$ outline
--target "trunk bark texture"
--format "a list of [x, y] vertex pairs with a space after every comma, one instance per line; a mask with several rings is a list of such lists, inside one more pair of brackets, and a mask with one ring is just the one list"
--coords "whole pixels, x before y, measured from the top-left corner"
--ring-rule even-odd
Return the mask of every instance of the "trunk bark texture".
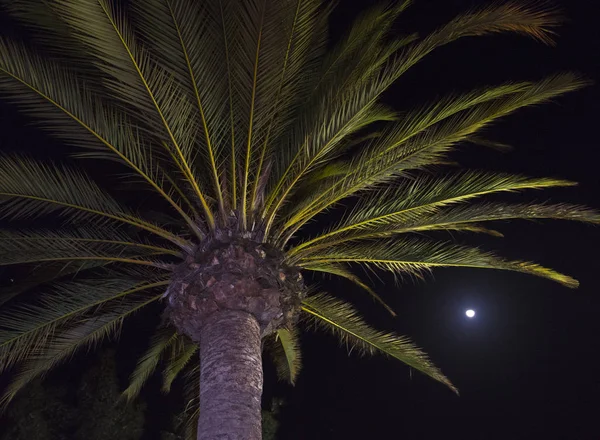
[[261, 401], [263, 381], [261, 354], [261, 328], [256, 318], [245, 311], [221, 310], [211, 315], [203, 325], [200, 334], [200, 412], [198, 424], [198, 440], [261, 440]]
[[261, 400], [263, 380], [261, 356], [261, 340], [281, 328], [291, 328], [297, 320], [301, 302], [306, 290], [298, 267], [288, 266], [281, 250], [265, 243], [257, 242], [228, 230], [206, 240], [176, 268], [165, 296], [169, 299], [165, 313], [178, 331], [200, 345], [200, 412], [198, 424], [198, 440], [261, 440]]

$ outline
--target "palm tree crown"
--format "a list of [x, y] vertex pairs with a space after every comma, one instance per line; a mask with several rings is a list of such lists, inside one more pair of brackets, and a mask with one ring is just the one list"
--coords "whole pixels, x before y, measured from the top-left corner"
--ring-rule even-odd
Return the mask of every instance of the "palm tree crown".
[[[516, 271], [542, 276], [576, 288], [577, 280], [532, 262], [508, 260], [477, 248], [439, 239], [432, 231], [461, 231], [499, 235], [485, 223], [508, 219], [560, 219], [599, 223], [600, 216], [588, 208], [567, 204], [484, 202], [486, 195], [575, 185], [560, 179], [453, 169], [447, 156], [460, 143], [480, 143], [479, 132], [501, 116], [581, 88], [587, 82], [573, 73], [561, 73], [533, 82], [512, 82], [449, 95], [415, 108], [391, 109], [379, 101], [387, 88], [430, 52], [459, 38], [511, 31], [550, 45], [553, 29], [561, 22], [555, 11], [514, 3], [485, 7], [465, 13], [426, 36], [398, 35], [391, 27], [411, 1], [380, 5], [361, 15], [331, 50], [326, 44], [330, 7], [319, 0], [132, 0], [127, 3], [110, 0], [14, 0], [7, 8], [32, 31], [26, 45], [9, 37], [0, 37], [0, 89], [5, 97], [70, 146], [84, 168], [116, 160], [117, 178], [148, 191], [127, 202], [72, 164], [41, 162], [22, 154], [0, 156], [1, 218], [30, 226], [6, 228], [0, 232], [0, 264], [36, 268], [27, 282], [0, 295], [0, 371], [19, 368], [1, 401], [6, 405], [25, 384], [71, 357], [77, 351], [118, 333], [124, 319], [163, 297], [171, 324], [158, 329], [132, 376], [124, 396], [132, 400], [162, 360], [165, 391], [184, 370], [190, 383], [197, 381], [197, 342], [183, 310], [206, 310], [182, 296], [192, 272], [205, 289], [222, 280], [214, 272], [231, 259], [249, 258], [248, 273], [277, 295], [283, 311], [273, 313], [267, 297], [244, 307], [258, 317], [266, 349], [273, 351], [280, 373], [293, 383], [300, 367], [296, 314], [301, 309], [301, 323], [315, 323], [365, 352], [383, 352], [455, 389], [449, 381], [408, 338], [371, 329], [350, 304], [305, 285], [301, 272], [331, 273], [354, 282], [392, 313], [390, 307], [352, 270], [359, 266], [417, 277], [438, 266], [456, 266]], [[335, 209], [329, 228], [308, 237], [304, 232], [312, 219], [324, 220]], [[40, 230], [36, 218], [60, 219], [61, 227]]]

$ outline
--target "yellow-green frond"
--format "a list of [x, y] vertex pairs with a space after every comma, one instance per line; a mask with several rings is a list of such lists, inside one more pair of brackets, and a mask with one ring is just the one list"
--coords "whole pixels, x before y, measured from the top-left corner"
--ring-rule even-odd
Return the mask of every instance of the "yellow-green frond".
[[[548, 178], [533, 178], [517, 175], [471, 171], [432, 177], [419, 174], [416, 179], [403, 179], [396, 185], [373, 191], [359, 201], [343, 220], [326, 232], [295, 247], [289, 251], [289, 256], [304, 251], [309, 252], [317, 246], [322, 247], [328, 243], [351, 240], [356, 238], [385, 236], [386, 231], [401, 230], [419, 222], [428, 223], [425, 219], [431, 217], [448, 205], [467, 202], [473, 199], [496, 193], [576, 185], [575, 183], [564, 180]], [[516, 215], [519, 204], [511, 212]]]
[[225, 55], [223, 36], [220, 27], [220, 22], [211, 15], [210, 6], [199, 2], [185, 1], [172, 2], [167, 0], [138, 1], [133, 2], [133, 8], [142, 37], [149, 45], [156, 57], [166, 62], [177, 78], [178, 85], [196, 109], [192, 114], [198, 122], [195, 147], [204, 159], [196, 165], [210, 175], [210, 184], [222, 215], [225, 215], [225, 204], [231, 202], [231, 197], [224, 192], [220, 176], [225, 170], [223, 161], [228, 159], [222, 156], [229, 141], [227, 137], [228, 119], [227, 110], [222, 104], [227, 101], [227, 83], [222, 79], [229, 75], [226, 64], [222, 62]]
[[146, 122], [157, 129], [159, 142], [171, 158], [171, 163], [190, 186], [201, 205], [208, 224], [214, 228], [214, 218], [205, 193], [200, 187], [193, 161], [195, 154], [195, 138], [197, 122], [193, 119], [194, 107], [180, 91], [167, 68], [155, 62], [150, 55], [137, 40], [135, 33], [120, 7], [110, 0], [89, 0], [79, 1], [69, 0], [55, 4], [55, 10], [72, 30], [75, 38], [87, 47], [97, 60], [96, 64], [107, 75], [106, 84], [115, 96], [123, 101], [124, 105], [136, 107], [147, 120]]
[[297, 378], [302, 366], [302, 358], [297, 330], [279, 329], [275, 335], [270, 336], [265, 347], [270, 354], [273, 360], [277, 374], [279, 379], [295, 385]]
[[519, 85], [517, 89], [490, 100], [474, 98], [475, 105], [459, 106], [460, 111], [446, 110], [432, 106], [431, 111], [445, 113], [446, 117], [431, 115], [429, 121], [435, 121], [434, 125], [424, 124], [429, 128], [414, 133], [410, 127], [419, 125], [419, 117], [423, 116], [416, 112], [413, 122], [402, 120], [397, 123], [389, 125], [384, 135], [380, 136], [375, 139], [352, 158], [348, 166], [349, 172], [345, 177], [333, 180], [328, 188], [322, 188], [319, 195], [306, 204], [301, 201], [296, 205], [300, 208], [293, 211], [283, 227], [296, 229], [316, 215], [347, 197], [382, 184], [389, 184], [411, 170], [420, 169], [443, 162], [457, 143], [465, 141], [495, 120], [511, 113], [520, 108], [540, 103], [562, 94], [579, 89], [589, 83], [573, 74], [567, 73], [548, 78], [539, 82]]
[[165, 287], [169, 281], [142, 282], [138, 279], [124, 278], [100, 278], [58, 283], [48, 287], [45, 293], [38, 295], [38, 299], [35, 305], [18, 303], [6, 308], [0, 315], [0, 372], [34, 355], [49, 339], [58, 330], [87, 314], [100, 311], [100, 307], [109, 307], [129, 298], [143, 295], [139, 292]]
[[51, 262], [44, 264], [36, 264], [27, 268], [28, 277], [19, 280], [14, 284], [9, 287], [3, 288], [0, 294], [0, 307], [5, 307], [5, 304], [16, 299], [20, 295], [33, 289], [51, 282], [69, 279], [82, 275], [86, 275], [94, 269], [100, 269], [111, 264], [110, 262], [102, 261], [78, 261], [76, 262], [69, 261], [65, 262]]
[[426, 354], [422, 351], [405, 336], [399, 336], [392, 333], [385, 333], [374, 329], [364, 322], [359, 313], [349, 304], [325, 294], [318, 294], [304, 299], [302, 309], [310, 321], [339, 337], [342, 343], [350, 348], [355, 348], [364, 353], [370, 354], [381, 353], [392, 357], [444, 384], [458, 394], [457, 390], [452, 383], [441, 372], [438, 368], [433, 365]]
[[382, 298], [370, 287], [361, 280], [357, 275], [353, 273], [345, 266], [341, 264], [322, 263], [318, 263], [313, 265], [309, 264], [303, 267], [303, 269], [317, 272], [333, 274], [347, 279], [363, 289], [375, 300], [387, 310], [394, 317], [397, 315], [390, 306], [388, 306]]
[[352, 242], [336, 245], [317, 251], [309, 256], [300, 259], [298, 263], [301, 268], [306, 264], [331, 263], [356, 263], [365, 265], [369, 267], [390, 271], [400, 276], [406, 275], [419, 277], [436, 267], [463, 267], [493, 269], [513, 271], [535, 275], [553, 280], [571, 288], [575, 288], [579, 285], [575, 279], [550, 269], [531, 262], [507, 260], [476, 248], [459, 245], [447, 242], [411, 239], [396, 239], [394, 240], [371, 240]]
[[476, 36], [482, 36], [497, 33], [515, 33], [530, 37], [547, 44], [551, 44], [554, 30], [562, 21], [560, 14], [554, 9], [546, 7], [542, 4], [517, 2], [507, 2], [503, 4], [493, 4], [478, 8], [460, 15], [408, 48], [399, 55], [389, 69], [390, 80], [394, 81], [423, 58], [438, 48], [462, 38]]
[[127, 317], [160, 298], [162, 294], [156, 295], [147, 293], [120, 299], [104, 306], [101, 310], [93, 315], [82, 320], [76, 320], [69, 325], [55, 330], [42, 342], [38, 341], [33, 349], [29, 352], [25, 362], [20, 366], [16, 375], [5, 390], [0, 398], [0, 406], [5, 407], [15, 396], [19, 391], [34, 379], [45, 374], [51, 369], [70, 358], [80, 349], [94, 347], [107, 337], [117, 337], [123, 320]]
[[[382, 225], [368, 231], [361, 231], [356, 233], [353, 239], [379, 238], [402, 233], [418, 233], [439, 230], [477, 232], [489, 232], [479, 224], [484, 222], [520, 219], [548, 219], [578, 221], [586, 223], [600, 224], [600, 213], [591, 209], [581, 206], [565, 204], [482, 204], [459, 206], [442, 209], [438, 212], [425, 214], [413, 220], [386, 226]], [[349, 240], [350, 234], [340, 239]], [[497, 230], [491, 233], [497, 235]]]
[[57, 212], [75, 222], [95, 216], [100, 223], [111, 222], [125, 223], [150, 232], [166, 239], [182, 247], [187, 247], [186, 242], [172, 233], [148, 221], [141, 219], [121, 205], [81, 172], [58, 165], [41, 163], [24, 157], [14, 156], [0, 157], [0, 173], [3, 177], [0, 181], [0, 203], [2, 203], [2, 218], [13, 220], [20, 218], [30, 218]]
[[176, 342], [178, 336], [174, 328], [170, 327], [162, 327], [157, 330], [151, 339], [148, 347], [138, 361], [134, 371], [130, 376], [129, 385], [121, 395], [128, 401], [134, 400], [139, 394], [143, 386], [154, 372], [162, 357], [165, 351]]
[[179, 335], [177, 339], [168, 352], [165, 360], [166, 364], [162, 374], [163, 379], [163, 383], [161, 388], [164, 393], [169, 393], [173, 382], [187, 366], [193, 363], [194, 357], [198, 352], [199, 349], [198, 344], [192, 342], [187, 336]]
[[163, 171], [157, 163], [157, 158], [150, 145], [148, 139], [140, 136], [140, 127], [134, 120], [100, 94], [92, 92], [93, 87], [83, 78], [55, 63], [30, 52], [17, 43], [0, 39], [0, 92], [18, 104], [24, 111], [41, 120], [44, 128], [75, 146], [97, 150], [82, 156], [117, 160], [132, 170], [134, 175], [140, 178], [169, 203], [194, 231], [194, 223], [186, 212], [171, 196], [163, 184]]

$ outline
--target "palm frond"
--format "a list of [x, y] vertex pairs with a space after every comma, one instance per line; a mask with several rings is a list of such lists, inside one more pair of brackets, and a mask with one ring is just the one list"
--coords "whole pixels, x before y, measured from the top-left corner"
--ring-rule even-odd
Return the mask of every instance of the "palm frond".
[[[259, 82], [259, 67], [264, 70], [265, 64], [260, 62], [265, 55], [265, 45], [270, 39], [266, 37], [269, 18], [273, 17], [268, 11], [272, 11], [278, 7], [267, 8], [268, 0], [248, 0], [246, 5], [238, 9], [241, 13], [237, 16], [239, 39], [233, 53], [236, 57], [234, 65], [235, 78], [240, 85], [238, 98], [240, 107], [243, 115], [248, 117], [248, 121], [243, 123], [246, 132], [244, 142], [245, 146], [241, 158], [242, 175], [240, 187], [240, 195], [241, 227], [246, 230], [248, 213], [247, 205], [248, 201], [248, 191], [251, 169], [251, 161], [256, 132], [255, 121], [260, 119], [257, 99], [258, 89], [263, 81]], [[274, 63], [265, 67], [272, 70]], [[279, 3], [286, 4], [285, 0]]]
[[20, 218], [31, 218], [57, 211], [68, 218], [73, 224], [93, 216], [101, 220], [125, 223], [150, 232], [168, 240], [184, 248], [189, 247], [186, 242], [174, 234], [129, 212], [81, 172], [54, 164], [45, 164], [23, 157], [15, 156], [9, 157], [0, 157], [0, 173], [3, 177], [0, 183], [0, 197], [9, 200], [2, 203], [2, 218], [13, 220]]
[[293, 255], [305, 249], [316, 246], [318, 242], [322, 242], [319, 246], [337, 239], [347, 240], [352, 236], [362, 236], [370, 232], [378, 232], [402, 227], [415, 221], [419, 221], [437, 212], [443, 207], [453, 204], [462, 203], [490, 194], [575, 185], [573, 182], [549, 178], [532, 178], [519, 175], [470, 171], [431, 177], [419, 176], [415, 179], [406, 179], [393, 186], [372, 191], [355, 206], [343, 220], [326, 232], [291, 249], [288, 254]]
[[27, 277], [21, 279], [15, 284], [7, 288], [3, 288], [0, 294], [0, 307], [4, 307], [9, 302], [13, 300], [22, 294], [42, 285], [47, 284], [53, 281], [63, 280], [67, 278], [72, 279], [78, 276], [86, 274], [86, 271], [104, 267], [111, 263], [104, 261], [69, 261], [66, 262], [39, 264], [27, 268]]
[[200, 187], [197, 173], [194, 168], [195, 146], [197, 123], [193, 118], [194, 110], [192, 104], [180, 92], [170, 73], [154, 61], [149, 54], [136, 39], [135, 35], [122, 10], [111, 0], [90, 0], [80, 1], [70, 0], [54, 4], [56, 11], [71, 29], [75, 38], [86, 46], [97, 59], [97, 64], [111, 79], [107, 80], [107, 87], [128, 106], [134, 105], [148, 119], [147, 123], [155, 127], [161, 127], [159, 141], [171, 157], [171, 164], [180, 171], [181, 175], [191, 187], [201, 204], [209, 227], [214, 228], [214, 218], [204, 191]]
[[554, 29], [564, 21], [557, 10], [550, 8], [546, 5], [533, 2], [507, 2], [503, 4], [492, 4], [461, 14], [404, 51], [390, 64], [390, 80], [394, 81], [431, 52], [440, 47], [453, 42], [461, 38], [509, 32], [529, 37], [546, 44], [553, 44]]
[[372, 143], [352, 159], [347, 168], [352, 172], [335, 180], [307, 203], [298, 203], [297, 207], [284, 226], [295, 231], [314, 216], [343, 199], [362, 191], [384, 183], [388, 183], [412, 170], [419, 169], [445, 161], [447, 155], [459, 142], [468, 140], [470, 136], [478, 132], [497, 119], [507, 115], [522, 107], [538, 104], [565, 93], [577, 90], [589, 83], [576, 75], [568, 73], [554, 76], [538, 82], [519, 86], [520, 91], [515, 91], [488, 101], [474, 99], [475, 104], [457, 112], [442, 107], [442, 113], [450, 116], [440, 119], [434, 115], [429, 116], [430, 121], [437, 121], [433, 126], [426, 125], [428, 129], [415, 133], [409, 127], [418, 126], [418, 111], [413, 122], [402, 121], [389, 127], [384, 135], [374, 139]]
[[173, 382], [179, 375], [190, 363], [199, 350], [198, 344], [193, 343], [187, 336], [180, 335], [171, 347], [171, 350], [167, 355], [165, 367], [163, 371], [163, 384], [161, 390], [165, 393], [169, 393]]
[[54, 248], [50, 251], [63, 251], [68, 254], [72, 250], [74, 255], [82, 251], [88, 250], [92, 253], [99, 251], [121, 255], [127, 255], [134, 251], [137, 255], [154, 255], [161, 254], [182, 257], [181, 251], [171, 247], [154, 243], [148, 240], [136, 238], [121, 231], [113, 228], [95, 228], [84, 227], [71, 231], [62, 231], [26, 230], [12, 231], [0, 230], [0, 242], [3, 248], [1, 252], [7, 253], [12, 249], [16, 252], [32, 250], [44, 250], [45, 247]]
[[383, 299], [371, 288], [360, 279], [357, 275], [353, 273], [345, 266], [341, 264], [323, 263], [317, 263], [315, 264], [307, 264], [303, 269], [317, 272], [333, 274], [347, 279], [363, 289], [374, 299], [380, 304], [393, 316], [398, 316], [391, 307], [387, 305]]
[[356, 263], [363, 264], [369, 267], [390, 271], [398, 275], [410, 275], [420, 277], [424, 273], [436, 267], [463, 267], [493, 269], [520, 272], [546, 278], [560, 283], [571, 288], [576, 288], [578, 284], [577, 280], [553, 270], [531, 262], [506, 260], [479, 249], [446, 242], [412, 239], [397, 239], [392, 241], [386, 240], [370, 240], [344, 243], [337, 246], [332, 246], [300, 259], [298, 265], [302, 268], [305, 264], [326, 263]]
[[[371, 74], [370, 81], [364, 81], [350, 87], [349, 91], [331, 96], [325, 94], [323, 102], [328, 103], [325, 107], [327, 114], [316, 113], [318, 122], [327, 121], [327, 127], [317, 127], [317, 133], [309, 133], [297, 137], [311, 139], [309, 146], [306, 141], [297, 143], [300, 147], [287, 164], [283, 166], [266, 204], [267, 233], [272, 226], [277, 212], [288, 196], [304, 175], [313, 170], [317, 163], [332, 153], [343, 138], [351, 134], [359, 128], [380, 119], [372, 114], [375, 102], [382, 93], [404, 73], [426, 55], [435, 49], [462, 37], [498, 32], [518, 32], [545, 41], [550, 29], [560, 22], [555, 13], [531, 6], [523, 6], [511, 4], [492, 6], [460, 16], [421, 41], [412, 45], [388, 62], [383, 64], [380, 70]], [[336, 112], [338, 105], [343, 109], [341, 113]]]
[[548, 268], [528, 261], [510, 261], [496, 256], [489, 252], [485, 252], [477, 248], [458, 245], [453, 243], [411, 239], [398, 239], [390, 242], [382, 240], [346, 243], [317, 252], [308, 257], [300, 259], [299, 265], [319, 263], [358, 263], [372, 267], [390, 271], [398, 275], [413, 275], [418, 277], [436, 267], [467, 267], [485, 269], [497, 269], [525, 273], [553, 280], [571, 288], [576, 288], [579, 284], [577, 280]]
[[0, 242], [2, 246], [0, 253], [0, 266], [9, 265], [51, 262], [71, 261], [75, 262], [94, 261], [116, 262], [149, 266], [164, 270], [169, 266], [164, 262], [148, 258], [157, 255], [172, 254], [172, 251], [158, 247], [114, 240], [91, 239], [81, 238], [81, 236], [69, 234], [57, 234], [49, 232], [41, 233], [29, 233], [0, 231]]
[[299, 373], [302, 365], [302, 360], [299, 340], [297, 330], [279, 329], [275, 335], [268, 340], [265, 346], [270, 353], [274, 363], [277, 373], [279, 379], [295, 385]]
[[[575, 221], [596, 224], [600, 223], [600, 213], [583, 206], [564, 204], [489, 204], [483, 204], [453, 207], [429, 214], [424, 214], [420, 218], [395, 225], [385, 226], [381, 225], [367, 232], [363, 231], [359, 232], [352, 239], [380, 238], [396, 234], [411, 232], [424, 232], [437, 230], [487, 232], [479, 223], [485, 222], [518, 219], [551, 219]], [[349, 236], [335, 239], [336, 244], [348, 240]]]
[[29, 114], [38, 118], [50, 132], [79, 147], [91, 148], [97, 151], [86, 156], [115, 159], [129, 168], [172, 206], [194, 231], [195, 224], [181, 206], [176, 202], [163, 185], [164, 172], [157, 163], [148, 140], [140, 136], [141, 129], [118, 108], [99, 95], [89, 91], [94, 88], [77, 75], [55, 63], [32, 53], [17, 43], [0, 39], [0, 90]]
[[123, 392], [121, 397], [129, 401], [134, 400], [139, 394], [142, 388], [149, 378], [154, 372], [162, 357], [165, 351], [176, 342], [178, 336], [174, 328], [170, 327], [163, 327], [158, 329], [151, 339], [148, 347], [137, 363], [135, 369], [131, 375], [128, 386]]
[[159, 288], [168, 284], [165, 279], [152, 282], [141, 282], [139, 278], [119, 278], [115, 279], [105, 278], [100, 278], [58, 283], [53, 284], [46, 293], [39, 294], [34, 304], [19, 304], [6, 308], [0, 315], [0, 372], [18, 363], [31, 357], [50, 340], [55, 332], [81, 318], [88, 313], [100, 312], [104, 308], [121, 302], [144, 291]]
[[282, 11], [282, 15], [289, 17], [284, 27], [285, 33], [285, 54], [281, 60], [279, 78], [272, 83], [277, 88], [268, 116], [268, 121], [263, 129], [263, 134], [257, 149], [258, 163], [253, 171], [254, 181], [250, 201], [250, 209], [255, 212], [262, 203], [264, 198], [264, 192], [270, 171], [273, 154], [277, 154], [278, 139], [289, 128], [299, 111], [297, 104], [304, 96], [308, 96], [307, 77], [311, 76], [315, 58], [323, 53], [324, 45], [317, 42], [324, 40], [325, 28], [322, 24], [329, 12], [321, 7], [321, 2], [317, 0], [296, 0], [290, 3], [286, 10]]
[[457, 389], [441, 372], [438, 368], [433, 365], [425, 353], [423, 352], [406, 337], [379, 331], [372, 328], [364, 322], [357, 311], [349, 304], [325, 294], [318, 294], [304, 299], [302, 308], [310, 322], [334, 334], [340, 338], [341, 342], [350, 348], [356, 348], [366, 354], [382, 353], [392, 357], [444, 384], [457, 393]]
[[160, 298], [163, 294], [157, 295], [146, 294], [118, 300], [103, 308], [102, 312], [97, 313], [90, 317], [80, 321], [75, 321], [69, 326], [53, 333], [45, 340], [43, 344], [39, 344], [31, 351], [15, 377], [4, 391], [0, 399], [0, 407], [6, 407], [19, 391], [36, 378], [44, 375], [51, 369], [70, 358], [80, 349], [85, 347], [92, 348], [96, 346], [105, 339], [118, 336], [123, 320], [127, 317]]
[[373, 73], [378, 71], [396, 52], [418, 39], [416, 34], [403, 37], [399, 37], [390, 32], [393, 24], [400, 14], [411, 4], [413, 0], [394, 2], [385, 2], [373, 7], [357, 17], [346, 34], [340, 41], [325, 57], [322, 70], [319, 74], [319, 80], [313, 90], [312, 96], [318, 100], [323, 92], [334, 90], [339, 94], [361, 81], [369, 81]]
[[269, 148], [288, 126], [295, 111], [303, 82], [296, 82], [295, 78], [303, 75], [311, 57], [310, 52], [315, 32], [320, 31], [318, 12], [320, 2], [313, 0], [300, 1], [296, 0], [250, 0], [245, 2], [233, 2], [236, 6], [232, 13], [232, 21], [237, 28], [230, 33], [230, 66], [232, 70], [236, 115], [236, 135], [239, 140], [240, 192], [240, 222], [246, 227], [251, 210], [259, 196], [258, 191], [268, 172], [270, 166], [264, 162]]
[[213, 189], [222, 215], [225, 215], [225, 202], [230, 203], [231, 197], [223, 192], [221, 177], [225, 170], [220, 164], [225, 160], [223, 154], [229, 142], [227, 128], [227, 83], [222, 80], [229, 75], [223, 60], [225, 49], [220, 23], [209, 5], [191, 1], [177, 1], [161, 0], [143, 1], [137, 0], [133, 5], [138, 24], [142, 37], [159, 59], [166, 63], [177, 79], [178, 85], [184, 90], [189, 101], [195, 103], [197, 119], [201, 121], [197, 138], [200, 150], [204, 153], [212, 179]]
[[325, 101], [328, 105], [323, 105], [322, 109], [324, 113], [320, 115], [318, 123], [301, 139], [299, 135], [294, 143], [300, 146], [290, 161], [267, 201], [265, 214], [267, 233], [273, 226], [276, 216], [300, 181], [307, 174], [326, 162], [327, 159], [346, 138], [372, 123], [384, 120], [391, 120], [395, 118], [395, 114], [385, 107], [376, 104], [373, 96], [376, 91], [376, 84], [366, 83], [359, 90], [347, 97], [347, 101], [337, 104], [331, 101]]
[[2, 2], [4, 10], [18, 21], [29, 29], [35, 31], [31, 37], [35, 43], [49, 58], [58, 59], [69, 64], [76, 65], [78, 74], [96, 76], [98, 71], [89, 62], [89, 58], [80, 44], [75, 43], [67, 27], [57, 25], [60, 19], [53, 10], [50, 2], [35, 0], [11, 0]]

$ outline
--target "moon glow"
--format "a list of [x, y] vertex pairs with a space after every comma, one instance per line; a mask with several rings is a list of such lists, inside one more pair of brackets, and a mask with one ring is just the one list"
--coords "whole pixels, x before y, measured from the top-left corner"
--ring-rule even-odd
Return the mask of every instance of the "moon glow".
[[470, 309], [465, 312], [465, 313], [467, 317], [472, 318], [475, 316], [475, 311], [471, 309]]

